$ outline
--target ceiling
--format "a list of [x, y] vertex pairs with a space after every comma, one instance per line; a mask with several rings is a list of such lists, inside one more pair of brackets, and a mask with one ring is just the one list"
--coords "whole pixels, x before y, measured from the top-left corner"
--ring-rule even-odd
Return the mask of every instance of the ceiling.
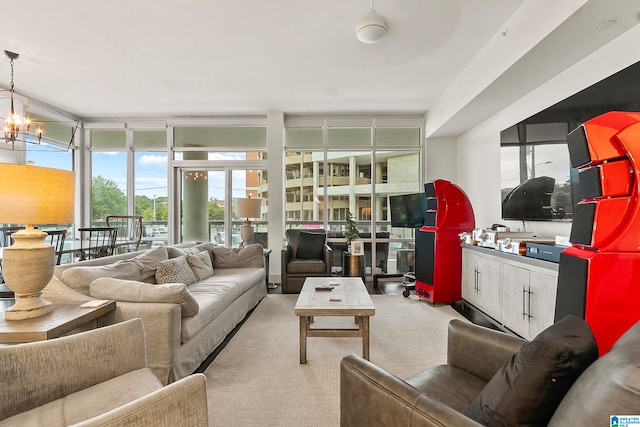
[[[436, 107], [446, 110], [455, 88], [469, 88], [470, 99], [456, 99], [442, 123], [453, 123], [449, 133], [458, 133], [497, 109], [504, 107], [514, 97], [538, 84], [539, 76], [529, 82], [521, 69], [514, 81], [513, 73], [540, 57], [535, 48], [546, 45], [549, 57], [566, 51], [566, 28], [588, 21], [590, 28], [621, 11], [637, 6], [635, 0], [575, 0], [508, 0], [377, 0], [374, 8], [389, 21], [389, 33], [380, 43], [369, 45], [359, 42], [354, 34], [357, 21], [370, 9], [368, 0], [226, 0], [113, 0], [107, 1], [65, 0], [21, 0], [19, 8], [30, 13], [17, 19], [5, 19], [0, 27], [0, 48], [21, 54], [15, 65], [15, 90], [19, 95], [48, 104], [82, 118], [180, 117], [261, 114], [272, 110], [292, 114], [427, 114]], [[616, 26], [579, 54], [584, 55], [637, 23], [637, 15]], [[0, 54], [0, 87], [9, 88], [9, 60]], [[0, 0], [0, 9], [5, 17], [15, 15], [16, 2]], [[450, 120], [457, 115], [461, 123]], [[508, 89], [515, 84], [519, 90]]]

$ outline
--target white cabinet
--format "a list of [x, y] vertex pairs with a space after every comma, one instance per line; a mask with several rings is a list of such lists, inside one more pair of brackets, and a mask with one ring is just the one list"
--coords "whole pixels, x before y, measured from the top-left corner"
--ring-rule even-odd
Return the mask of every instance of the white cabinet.
[[480, 249], [464, 246], [462, 252], [462, 293], [463, 299], [491, 317], [493, 321], [527, 339], [531, 339], [554, 322], [557, 281], [557, 264], [545, 261], [527, 258], [512, 254], [507, 254], [484, 248]]
[[496, 320], [500, 321], [502, 316], [501, 309], [501, 298], [500, 275], [501, 267], [499, 261], [483, 255], [463, 251], [463, 273], [462, 288], [463, 298]]
[[556, 292], [557, 284], [557, 275], [542, 273], [508, 263], [502, 263], [502, 296], [503, 300], [502, 311], [502, 321], [505, 326], [527, 339], [531, 339], [554, 322]]

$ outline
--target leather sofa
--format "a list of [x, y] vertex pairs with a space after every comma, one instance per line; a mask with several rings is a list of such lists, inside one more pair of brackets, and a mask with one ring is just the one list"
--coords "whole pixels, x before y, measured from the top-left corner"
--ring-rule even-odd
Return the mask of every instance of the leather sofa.
[[327, 276], [331, 276], [332, 256], [332, 250], [326, 243], [326, 231], [323, 229], [286, 229], [286, 242], [281, 251], [281, 288], [283, 293], [299, 293], [307, 277]]
[[[626, 332], [608, 353], [597, 359], [597, 344], [593, 358], [575, 378], [568, 378], [566, 389], [556, 396], [541, 396], [539, 400], [526, 403], [537, 405], [536, 409], [529, 412], [534, 416], [541, 411], [549, 411], [548, 420], [542, 423], [517, 423], [501, 420], [489, 422], [475, 420], [468, 416], [471, 406], [501, 374], [517, 367], [528, 375], [537, 375], [536, 363], [522, 363], [515, 355], [523, 353], [529, 342], [510, 335], [454, 319], [449, 325], [448, 336], [447, 364], [430, 368], [403, 380], [355, 354], [348, 355], [341, 361], [340, 376], [340, 398], [341, 426], [413, 426], [538, 425], [560, 426], [573, 425], [611, 425], [609, 417], [615, 415], [640, 414], [640, 321]], [[507, 412], [522, 402], [510, 395], [511, 389], [500, 398], [499, 403], [504, 406], [500, 411]], [[519, 381], [518, 377], [510, 376], [504, 383], [527, 393], [531, 386]], [[569, 347], [559, 354], [557, 364], [562, 365], [575, 355]], [[558, 374], [555, 370], [540, 386], [544, 389], [554, 386]], [[550, 351], [544, 345], [539, 347], [540, 355], [546, 359]], [[523, 410], [515, 410], [515, 416], [527, 416]]]
[[125, 322], [51, 340], [0, 347], [0, 426], [48, 425], [53, 426], [73, 425], [78, 426], [168, 426], [177, 425], [208, 426], [208, 413], [205, 375], [194, 374], [164, 387], [147, 365], [144, 330], [141, 319], [133, 319]]

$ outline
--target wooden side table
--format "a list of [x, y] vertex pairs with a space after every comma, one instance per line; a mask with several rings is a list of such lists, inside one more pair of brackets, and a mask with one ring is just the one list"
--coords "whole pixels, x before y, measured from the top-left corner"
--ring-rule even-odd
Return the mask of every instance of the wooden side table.
[[79, 327], [86, 327], [86, 329], [94, 329], [88, 324], [114, 310], [116, 306], [116, 302], [112, 300], [96, 308], [82, 308], [80, 302], [53, 302], [53, 311], [43, 316], [21, 320], [5, 320], [4, 311], [14, 303], [14, 299], [2, 299], [0, 303], [0, 343], [9, 344], [21, 343], [45, 340], [59, 337], [70, 332]]

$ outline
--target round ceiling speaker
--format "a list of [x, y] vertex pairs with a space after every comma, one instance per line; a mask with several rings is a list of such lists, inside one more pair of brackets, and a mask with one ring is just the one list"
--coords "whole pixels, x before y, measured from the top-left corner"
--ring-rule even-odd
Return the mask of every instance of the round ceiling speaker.
[[359, 40], [364, 43], [371, 44], [379, 42], [385, 35], [388, 28], [388, 24], [386, 18], [376, 13], [372, 8], [368, 13], [361, 18], [356, 28], [356, 33]]

